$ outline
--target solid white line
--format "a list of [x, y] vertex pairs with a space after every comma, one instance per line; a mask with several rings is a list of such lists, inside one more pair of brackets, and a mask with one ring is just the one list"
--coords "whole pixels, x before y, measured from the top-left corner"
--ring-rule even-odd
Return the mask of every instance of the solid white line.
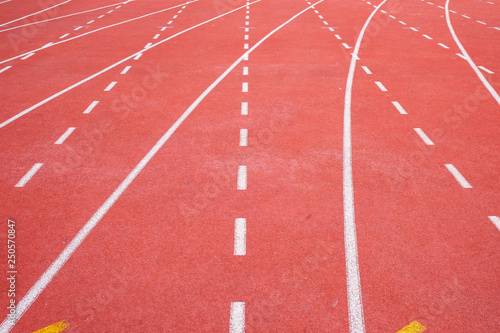
[[451, 34], [457, 45], [464, 56], [465, 56], [466, 60], [484, 85], [500, 106], [500, 96], [486, 79], [474, 62], [472, 60], [465, 49], [460, 42], [451, 24], [449, 13], [449, 4], [450, 0], [447, 0], [445, 8], [446, 8], [446, 20]]
[[11, 66], [8, 66], [4, 67], [4, 68], [0, 70], [0, 73], [2, 73], [11, 68], [13, 67]]
[[351, 109], [352, 88], [357, 59], [363, 37], [366, 30], [370, 22], [377, 11], [387, 0], [383, 0], [370, 15], [363, 26], [358, 36], [352, 56], [346, 84], [344, 110], [343, 153], [343, 195], [344, 217], [344, 238], [345, 248], [348, 309], [350, 333], [364, 333], [365, 331], [361, 287], [358, 257], [354, 202], [352, 159]]
[[[16, 318], [19, 320], [52, 280], [55, 276], [94, 228], [125, 191], [133, 181], [175, 132], [185, 120], [212, 90], [243, 60], [243, 55], [223, 73], [198, 97], [157, 142], [152, 148], [134, 168], [123, 181], [83, 227], [55, 260], [17, 304], [16, 309]], [[310, 8], [309, 6], [270, 32], [252, 47], [246, 54], [250, 53], [263, 43], [267, 39]], [[0, 332], [7, 332], [11, 330], [15, 324], [7, 316], [0, 326]], [[238, 10], [243, 7], [239, 7], [209, 20], [205, 22], [209, 22], [217, 18]], [[199, 24], [188, 29], [192, 29], [203, 24]], [[316, 4], [323, 2], [325, 0], [320, 0]], [[252, 3], [256, 3], [261, 0], [257, 0]]]
[[239, 145], [242, 146], [247, 146], [248, 144], [248, 129], [240, 129], [240, 140]]
[[479, 68], [486, 72], [490, 74], [494, 74], [494, 72], [482, 66], [478, 66], [478, 68]]
[[125, 74], [130, 70], [131, 66], [126, 66], [122, 71], [120, 74]]
[[348, 44], [344, 43], [341, 44], [347, 49], [350, 49], [351, 48]]
[[248, 103], [246, 102], [242, 102], [241, 107], [241, 115], [248, 115]]
[[430, 40], [431, 40], [433, 39], [429, 36], [425, 34], [423, 34], [424, 37]]
[[244, 82], [246, 83], [242, 83], [242, 92], [248, 92], [248, 83]]
[[464, 188], [472, 188], [472, 186], [470, 184], [464, 177], [456, 168], [453, 164], [445, 164], [446, 167], [455, 178], [460, 185]]
[[21, 179], [15, 186], [16, 187], [24, 187], [27, 183], [36, 173], [43, 165], [43, 163], [36, 163]]
[[489, 216], [490, 221], [496, 226], [499, 231], [500, 231], [500, 217], [496, 216]]
[[486, 25], [486, 23], [478, 20], [479, 21], [475, 21], [481, 24]]
[[379, 81], [375, 81], [375, 83], [379, 88], [380, 90], [384, 92], [388, 91], [383, 84]]
[[21, 60], [25, 60], [34, 55], [36, 53], [32, 53], [30, 54], [29, 54], [21, 58]]
[[247, 188], [247, 166], [240, 166], [238, 167], [237, 184], [237, 189], [240, 190], [246, 190]]
[[243, 67], [243, 75], [248, 75], [249, 71], [248, 72], [248, 67]]
[[450, 48], [446, 45], [442, 43], [437, 43], [437, 44], [446, 49], [448, 49]]
[[19, 21], [31, 16], [47, 11], [52, 9], [53, 8], [63, 5], [71, 1], [72, 0], [68, 0], [66, 1], [53, 6], [47, 8], [42, 10], [22, 17], [5, 23], [0, 24], [0, 26], [5, 25], [11, 24], [11, 23]]
[[60, 144], [64, 143], [64, 142], [72, 133], [76, 128], [75, 127], [71, 127], [66, 130], [66, 132], [54, 143], [56, 144]]
[[424, 142], [427, 145], [434, 145], [433, 141], [429, 138], [421, 128], [414, 128], [415, 131], [420, 137]]
[[158, 38], [160, 35], [161, 34], [157, 34], [152, 38], [154, 39], [158, 39]]
[[83, 113], [85, 114], [89, 114], [95, 107], [100, 102], [98, 101], [93, 101], [85, 110]]
[[241, 256], [246, 255], [246, 218], [236, 218], [235, 221], [234, 244], [234, 255]]
[[372, 73], [367, 66], [361, 66], [363, 70], [364, 70], [366, 74], [372, 74]]
[[70, 34], [68, 33], [65, 34], [59, 37], [59, 39], [62, 39], [68, 36]]
[[337, 34], [335, 34], [335, 37], [339, 40], [341, 40], [341, 36]]
[[399, 114], [407, 114], [407, 113], [404, 108], [400, 105], [400, 103], [396, 101], [392, 101], [392, 103], [396, 109], [401, 113]]
[[229, 333], [245, 333], [245, 303], [243, 302], [233, 302], [231, 303], [230, 314], [230, 322]]
[[117, 83], [117, 81], [114, 81], [110, 83], [104, 90], [105, 92], [106, 90], [106, 92], [111, 90]]
[[7, 0], [0, 2], [0, 4], [1, 4], [12, 1], [13, 0]]

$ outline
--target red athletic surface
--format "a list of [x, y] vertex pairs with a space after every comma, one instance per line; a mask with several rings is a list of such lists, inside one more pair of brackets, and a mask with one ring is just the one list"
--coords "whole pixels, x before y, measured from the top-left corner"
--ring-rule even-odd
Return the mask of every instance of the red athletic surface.
[[[32, 332], [65, 319], [69, 332], [228, 332], [230, 302], [244, 302], [247, 332], [349, 332], [344, 241], [342, 157], [344, 95], [350, 59], [360, 29], [374, 8], [365, 1], [329, 0], [315, 6], [323, 20], [311, 8], [265, 41], [206, 97], [122, 195], [11, 331]], [[395, 332], [416, 319], [430, 332], [496, 332], [500, 327], [500, 232], [487, 216], [500, 216], [500, 108], [460, 53], [447, 27], [443, 1], [388, 1], [375, 16], [362, 42], [354, 80], [352, 99], [352, 130], [354, 198], [364, 316], [367, 332]], [[246, 34], [244, 8], [172, 39], [66, 93], [0, 129], [1, 244], [7, 244], [7, 218], [16, 220], [17, 302], [25, 294], [108, 197], [192, 102], [245, 52], [244, 43], [251, 45], [309, 5], [303, 0], [263, 0], [250, 6], [250, 31]], [[15, 59], [0, 65], [13, 67], [0, 74], [0, 123], [61, 90], [154, 43], [242, 5], [244, 1], [202, 0], [187, 5], [179, 15], [180, 7], [41, 50], [26, 60]], [[28, 36], [20, 29], [0, 33], [0, 62], [40, 47], [70, 32], [70, 37], [179, 4], [171, 0], [138, 0], [122, 5], [49, 22]], [[489, 27], [500, 26], [500, 3], [450, 1], [451, 20], [457, 36], [475, 63], [496, 73], [483, 75], [500, 91], [500, 31]], [[0, 24], [45, 8], [36, 1], [13, 0], [0, 5]], [[246, 256], [233, 256], [234, 219], [247, 218]], [[74, 0], [58, 8], [56, 17], [116, 3]], [[464, 190], [444, 166], [452, 163], [474, 188]], [[248, 167], [248, 190], [235, 189], [239, 164]], [[23, 188], [13, 187], [35, 163], [45, 164]], [[7, 280], [0, 278], [0, 308], [7, 307]], [[436, 145], [427, 147], [413, 129], [421, 127]], [[248, 147], [238, 146], [240, 128], [249, 129]], [[61, 146], [53, 143], [70, 127], [77, 128]], [[401, 116], [390, 101], [398, 101], [409, 114]], [[241, 102], [249, 102], [249, 115], [240, 115]], [[9, 33], [25, 38], [14, 48]], [[90, 114], [82, 114], [92, 101], [100, 101]], [[382, 92], [373, 82], [381, 81], [389, 92]], [[113, 81], [119, 82], [110, 92], [102, 91]], [[249, 82], [249, 93], [241, 92], [242, 82]], [[73, 29], [95, 19], [88, 29]], [[159, 29], [178, 15], [164, 32]], [[373, 74], [367, 75], [360, 66], [367, 66]], [[133, 66], [125, 75], [119, 73], [127, 66]], [[249, 67], [249, 76], [242, 75], [244, 66]]]

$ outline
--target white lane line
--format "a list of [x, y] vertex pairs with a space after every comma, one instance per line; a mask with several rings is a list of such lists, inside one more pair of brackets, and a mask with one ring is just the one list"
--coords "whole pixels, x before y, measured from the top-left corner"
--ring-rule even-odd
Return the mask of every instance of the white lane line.
[[231, 305], [230, 312], [230, 316], [229, 333], [245, 333], [245, 303], [243, 302], [232, 302]]
[[242, 146], [248, 146], [248, 129], [240, 129], [240, 140], [239, 145]]
[[360, 31], [355, 45], [350, 64], [346, 85], [345, 93], [343, 131], [343, 196], [344, 218], [344, 235], [346, 266], [347, 294], [348, 300], [348, 310], [350, 333], [365, 333], [365, 329], [359, 267], [355, 216], [352, 163], [352, 145], [351, 122], [351, 110], [353, 79], [361, 43], [366, 30], [370, 22], [377, 11], [388, 0], [383, 0], [373, 11], [368, 18]]
[[113, 12], [115, 10], [111, 10], [106, 13], [109, 14]]
[[348, 44], [344, 43], [341, 44], [347, 49], [350, 49], [351, 48]]
[[381, 10], [381, 12], [386, 14], [388, 13], [384, 10]]
[[318, 14], [320, 13], [316, 10], [313, 11], [317, 14]]
[[495, 3], [488, 1], [486, 2], [489, 4], [494, 5]]
[[366, 74], [372, 74], [372, 73], [367, 66], [361, 66], [363, 70], [364, 70]]
[[417, 29], [413, 27], [410, 28], [410, 29], [416, 32], [418, 32], [418, 29]]
[[335, 37], [339, 40], [341, 40], [341, 36], [337, 34], [335, 34]]
[[121, 8], [121, 5], [120, 5], [115, 8], [117, 9]]
[[486, 72], [490, 74], [494, 74], [494, 72], [482, 66], [478, 66], [478, 68], [479, 68]]
[[249, 72], [248, 67], [243, 67], [243, 75], [248, 75]]
[[122, 71], [120, 74], [125, 74], [130, 70], [131, 66], [126, 66]]
[[396, 17], [392, 15], [389, 15], [390, 18], [395, 19], [396, 19]]
[[249, 57], [249, 55], [250, 54], [246, 53], [243, 58], [244, 61], [248, 61]]
[[172, 24], [173, 21], [172, 20], [166, 23], [169, 25]]
[[105, 92], [106, 90], [106, 92], [111, 90], [117, 83], [117, 81], [114, 81], [110, 83], [104, 90]]
[[182, 13], [182, 10], [180, 10], [179, 9], [178, 14]]
[[241, 107], [241, 115], [248, 115], [248, 102], [242, 102]]
[[154, 39], [158, 39], [158, 38], [160, 35], [161, 34], [157, 34], [152, 38]]
[[318, 15], [319, 18], [323, 20], [323, 16], [322, 15]]
[[249, 49], [249, 44], [245, 43], [244, 45], [244, 49]]
[[74, 31], [77, 31], [81, 29], [82, 27], [83, 26], [79, 26], [75, 28]]
[[457, 12], [453, 10], [448, 10], [451, 12], [456, 14]]
[[451, 34], [455, 42], [466, 59], [465, 59], [469, 64], [476, 74], [495, 100], [500, 106], [500, 96], [486, 79], [479, 69], [468, 54], [467, 52], [460, 42], [455, 32], [451, 23], [449, 12], [449, 4], [450, 0], [447, 0], [445, 8], [446, 18], [447, 24]]
[[496, 216], [489, 216], [490, 221], [496, 226], [499, 231], [500, 231], [500, 217]]
[[68, 34], [70, 33], [67, 33], [59, 37], [59, 39], [62, 39], [70, 35]]
[[463, 55], [459, 53], [456, 53], [456, 55], [465, 60], [467, 60], [467, 58]]
[[333, 32], [334, 30], [334, 28], [330, 27], [328, 29]]
[[248, 83], [244, 82], [246, 83], [242, 83], [242, 92], [248, 92]]
[[249, 20], [249, 15], [247, 15], [245, 19], [248, 20]]
[[462, 16], [465, 18], [469, 19], [472, 18], [464, 14]]
[[249, 25], [249, 21], [247, 21], [246, 20], [245, 25]]
[[375, 83], [379, 88], [380, 90], [384, 92], [388, 91], [383, 84], [379, 81], [375, 81]]
[[437, 7], [441, 9], [444, 9], [444, 7], [438, 5]]
[[0, 73], [2, 73], [11, 68], [13, 67], [11, 66], [8, 66], [4, 67], [4, 68], [0, 70]]
[[162, 27], [160, 31], [162, 31], [162, 32], [166, 30], [166, 27]]
[[401, 24], [404, 25], [406, 25], [406, 23], [402, 21], [397, 21]]
[[95, 22], [95, 20], [92, 20], [86, 23], [87, 24], [91, 24]]
[[238, 167], [237, 184], [237, 190], [246, 190], [247, 188], [247, 166], [240, 166]]
[[486, 23], [482, 21], [477, 20], [476, 22], [480, 23], [481, 24], [486, 25]]
[[100, 101], [93, 101], [85, 110], [83, 113], [84, 114], [88, 114], [96, 107], [99, 102]]
[[464, 188], [472, 188], [472, 186], [470, 184], [465, 178], [457, 169], [453, 164], [445, 164], [446, 167], [449, 171], [454, 177], [460, 185]]
[[139, 60], [143, 54], [144, 53], [139, 53], [132, 59], [137, 60]]
[[175, 15], [174, 14], [173, 19], [176, 19], [178, 16], [179, 15]]
[[101, 15], [97, 18], [99, 19], [103, 18], [105, 15]]
[[246, 255], [246, 218], [236, 218], [235, 220], [234, 243], [234, 255], [237, 256], [241, 256]]
[[430, 40], [432, 40], [432, 37], [429, 36], [425, 34], [423, 34], [424, 37]]
[[16, 187], [24, 187], [28, 182], [38, 171], [43, 165], [43, 163], [36, 163], [21, 179], [15, 186]]
[[249, 39], [249, 35], [244, 35], [244, 39], [247, 40]]
[[0, 4], [1, 4], [12, 1], [13, 0], [4, 0], [6, 1], [1, 1]]
[[324, 24], [327, 25], [328, 25], [328, 22], [327, 21], [323, 21]]
[[438, 45], [446, 49], [448, 49], [450, 48], [446, 45], [442, 43], [437, 43]]
[[408, 114], [405, 109], [401, 106], [399, 102], [395, 101], [390, 102], [394, 105], [394, 106], [400, 113], [401, 114]]
[[21, 60], [25, 60], [34, 55], [36, 53], [32, 53], [30, 54], [29, 54], [21, 58]]
[[433, 141], [429, 138], [421, 128], [414, 128], [415, 131], [420, 137], [424, 142], [427, 145], [434, 145]]
[[427, 2], [428, 4], [433, 5], [435, 4], [431, 2]]
[[69, 127], [65, 132], [55, 143], [56, 144], [60, 144], [64, 143], [64, 142], [72, 133], [76, 128], [74, 127]]
[[69, 0], [65, 1], [56, 5], [49, 7], [34, 13], [29, 14], [20, 18], [7, 22], [0, 24], [0, 26], [7, 25], [24, 19], [28, 17], [33, 16], [40, 13], [50, 10], [54, 8], [65, 4], [71, 1], [72, 0]]
[[149, 48], [154, 44], [150, 42], [149, 44], [148, 42], [144, 48], [147, 49]]

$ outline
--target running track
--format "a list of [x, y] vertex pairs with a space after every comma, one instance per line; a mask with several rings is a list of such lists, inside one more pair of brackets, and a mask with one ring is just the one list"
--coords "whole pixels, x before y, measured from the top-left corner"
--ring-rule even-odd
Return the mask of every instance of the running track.
[[[61, 332], [496, 332], [500, 326], [500, 97], [500, 3], [496, 1], [374, 1], [239, 0], [30, 1], [0, 1], [0, 114], [2, 243], [6, 252], [0, 297], [5, 319], [12, 298], [17, 304], [16, 321], [3, 320], [0, 332]], [[15, 221], [16, 267], [15, 297], [10, 297], [7, 260], [8, 220]]]

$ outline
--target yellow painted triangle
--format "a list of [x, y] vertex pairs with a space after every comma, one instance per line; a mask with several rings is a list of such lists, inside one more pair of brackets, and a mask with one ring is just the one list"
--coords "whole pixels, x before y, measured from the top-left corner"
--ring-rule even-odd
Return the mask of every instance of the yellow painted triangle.
[[426, 329], [426, 327], [416, 321], [414, 321], [400, 330], [396, 333], [420, 333], [425, 331]]
[[34, 332], [32, 333], [57, 333], [61, 332], [66, 329], [69, 325], [64, 321], [60, 321], [60, 322], [53, 324], [41, 329]]

